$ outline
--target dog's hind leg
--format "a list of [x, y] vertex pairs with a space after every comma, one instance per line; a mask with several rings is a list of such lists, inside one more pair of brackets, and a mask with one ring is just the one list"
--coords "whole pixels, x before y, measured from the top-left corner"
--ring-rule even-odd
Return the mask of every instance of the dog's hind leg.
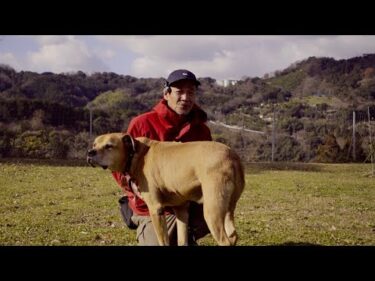
[[243, 188], [244, 187], [238, 186], [240, 187], [235, 188], [230, 201], [229, 205], [229, 209], [225, 217], [225, 229], [228, 236], [231, 242], [231, 245], [235, 245], [238, 239], [238, 237], [234, 224], [234, 213], [237, 203], [238, 200], [242, 192]]
[[238, 239], [238, 235], [235, 229], [234, 222], [234, 212], [238, 201], [244, 189], [245, 183], [243, 167], [238, 157], [235, 157], [239, 160], [234, 162], [234, 166], [233, 173], [234, 171], [233, 184], [233, 192], [231, 196], [229, 206], [229, 210], [226, 214], [225, 219], [225, 229], [230, 241], [232, 245], [235, 245]]
[[188, 230], [189, 214], [188, 209], [189, 211], [189, 205], [187, 202], [187, 204], [177, 207], [173, 207], [174, 213], [176, 214], [177, 226], [177, 230], [178, 246], [188, 246]]
[[236, 207], [237, 201], [242, 191], [240, 192], [236, 192], [236, 189], [234, 189], [234, 193], [232, 194], [231, 199], [229, 205], [229, 209], [225, 216], [225, 229], [231, 243], [231, 245], [235, 245], [238, 239], [238, 236], [235, 228], [234, 221], [234, 212]]

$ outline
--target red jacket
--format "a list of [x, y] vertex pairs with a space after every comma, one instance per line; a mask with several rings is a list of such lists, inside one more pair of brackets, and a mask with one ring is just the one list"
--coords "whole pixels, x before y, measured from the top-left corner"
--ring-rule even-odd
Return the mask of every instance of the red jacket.
[[[147, 137], [154, 140], [165, 141], [178, 141], [182, 142], [195, 141], [211, 141], [212, 139], [209, 128], [204, 124], [207, 120], [207, 114], [195, 104], [189, 115], [179, 115], [169, 108], [166, 100], [162, 99], [153, 109], [152, 111], [142, 114], [134, 118], [130, 123], [127, 132], [133, 137]], [[127, 195], [129, 199], [129, 205], [133, 211], [135, 213], [139, 215], [149, 215], [147, 206], [143, 200], [136, 196], [134, 194], [126, 184], [125, 175], [119, 172], [113, 172], [113, 176], [119, 185]]]

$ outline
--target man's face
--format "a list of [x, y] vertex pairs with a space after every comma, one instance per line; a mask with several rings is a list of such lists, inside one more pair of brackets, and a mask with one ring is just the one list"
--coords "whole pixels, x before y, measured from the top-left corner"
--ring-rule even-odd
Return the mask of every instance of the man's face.
[[164, 94], [164, 99], [167, 100], [168, 106], [175, 111], [178, 115], [185, 115], [189, 113], [194, 105], [196, 93], [197, 88], [194, 82], [189, 80], [182, 80], [175, 83], [170, 87], [172, 92]]

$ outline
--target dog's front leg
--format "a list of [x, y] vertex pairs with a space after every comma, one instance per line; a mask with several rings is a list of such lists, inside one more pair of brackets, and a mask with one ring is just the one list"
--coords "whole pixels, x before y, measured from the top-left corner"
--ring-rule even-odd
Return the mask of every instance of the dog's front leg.
[[169, 239], [167, 225], [166, 219], [163, 213], [163, 208], [161, 207], [159, 208], [149, 208], [151, 218], [159, 243], [160, 246], [169, 246]]
[[178, 246], [188, 246], [188, 230], [189, 212], [188, 214], [189, 207], [189, 203], [186, 204], [182, 206], [176, 207], [173, 208], [173, 209], [176, 215], [177, 225], [177, 230]]
[[153, 194], [148, 192], [146, 192], [141, 195], [143, 195], [143, 199], [148, 207], [152, 223], [158, 240], [160, 246], [166, 246], [170, 245], [169, 240], [167, 224], [164, 214], [163, 206], [158, 202], [160, 201], [156, 199], [154, 199], [158, 197]]

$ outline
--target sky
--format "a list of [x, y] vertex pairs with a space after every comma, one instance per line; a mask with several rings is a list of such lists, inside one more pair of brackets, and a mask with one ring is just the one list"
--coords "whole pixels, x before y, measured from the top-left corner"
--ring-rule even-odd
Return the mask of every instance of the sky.
[[140, 78], [166, 78], [170, 72], [176, 69], [187, 69], [195, 73], [197, 77], [210, 77], [218, 80], [227, 79], [241, 79], [245, 77], [262, 77], [267, 73], [285, 69], [292, 64], [312, 56], [319, 57], [330, 57], [336, 59], [345, 59], [370, 53], [375, 53], [375, 35], [326, 36], [310, 35], [289, 36], [257, 35], [232, 35], [224, 36], [202, 35], [124, 36], [103, 35], [99, 36], [87, 35], [72, 36], [0, 35], [0, 64], [9, 65], [17, 71], [68, 73], [82, 71], [88, 74], [96, 72], [113, 72], [118, 74], [134, 76]]

